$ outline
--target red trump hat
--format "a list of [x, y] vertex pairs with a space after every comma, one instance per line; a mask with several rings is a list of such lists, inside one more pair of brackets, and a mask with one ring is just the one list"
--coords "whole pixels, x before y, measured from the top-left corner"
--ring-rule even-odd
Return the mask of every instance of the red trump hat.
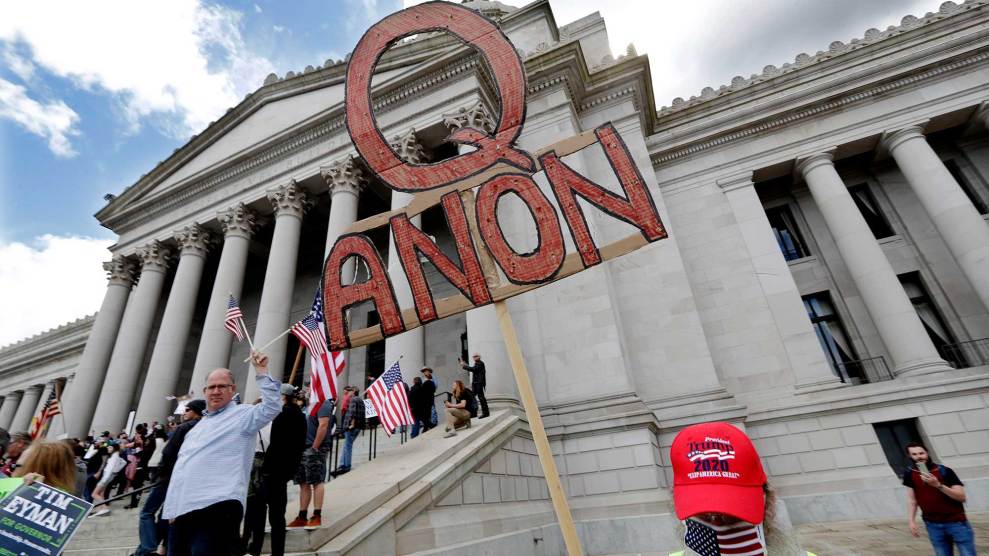
[[763, 522], [765, 501], [764, 486], [767, 481], [759, 456], [749, 438], [739, 429], [727, 423], [716, 422], [694, 425], [683, 429], [674, 439], [670, 453], [673, 469], [675, 510], [680, 520], [705, 513], [722, 513], [753, 524]]

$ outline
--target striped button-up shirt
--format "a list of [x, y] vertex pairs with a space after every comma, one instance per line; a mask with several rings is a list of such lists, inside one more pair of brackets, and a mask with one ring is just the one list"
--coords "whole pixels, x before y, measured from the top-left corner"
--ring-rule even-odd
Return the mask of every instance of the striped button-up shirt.
[[244, 506], [258, 431], [274, 419], [281, 412], [280, 383], [267, 375], [257, 375], [256, 379], [263, 402], [256, 405], [238, 405], [233, 401], [217, 411], [207, 413], [187, 435], [181, 448], [170, 480], [163, 511], [163, 519], [172, 519], [226, 500], [237, 500]]

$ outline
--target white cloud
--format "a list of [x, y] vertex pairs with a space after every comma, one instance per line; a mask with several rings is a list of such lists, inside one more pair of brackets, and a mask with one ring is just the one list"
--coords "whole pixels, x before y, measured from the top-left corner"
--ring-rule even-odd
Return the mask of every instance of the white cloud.
[[30, 245], [22, 243], [0, 243], [0, 304], [6, 317], [0, 320], [0, 347], [98, 311], [106, 288], [106, 278], [100, 262], [110, 259], [107, 250], [112, 240], [44, 235]]
[[35, 67], [31, 62], [20, 55], [11, 48], [2, 48], [2, 55], [5, 66], [24, 81], [29, 81], [33, 78], [35, 71]]
[[254, 4], [253, 6], [255, 13], [259, 13], [258, 14], [262, 13], [263, 10], [262, 9], [258, 4]]
[[117, 95], [125, 115], [136, 129], [145, 117], [165, 113], [178, 121], [172, 132], [181, 137], [198, 132], [257, 87], [273, 67], [268, 60], [251, 52], [240, 33], [241, 13], [222, 7], [203, 4], [196, 0], [179, 0], [162, 3], [143, 3], [117, 0], [94, 3], [41, 1], [0, 3], [0, 40], [23, 45], [32, 52], [35, 64], [88, 90], [103, 89]]
[[276, 33], [280, 33], [285, 31], [287, 29], [283, 26], [275, 25], [273, 25], [273, 29]]
[[44, 104], [28, 96], [25, 88], [0, 78], [0, 119], [9, 119], [31, 133], [47, 140], [49, 148], [57, 157], [70, 158], [77, 154], [71, 144], [69, 137], [78, 135], [79, 116], [62, 101], [52, 101]]

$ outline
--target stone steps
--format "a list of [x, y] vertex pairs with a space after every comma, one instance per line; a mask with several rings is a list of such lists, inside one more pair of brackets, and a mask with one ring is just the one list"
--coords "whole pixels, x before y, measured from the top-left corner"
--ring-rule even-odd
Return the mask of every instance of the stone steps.
[[[322, 528], [311, 530], [296, 529], [288, 531], [286, 547], [288, 553], [299, 556], [313, 556], [324, 553], [321, 547], [337, 537], [350, 538], [351, 534], [359, 538], [378, 527], [375, 517], [381, 507], [397, 504], [396, 498], [423, 496], [434, 482], [443, 481], [442, 477], [433, 477], [435, 469], [451, 458], [456, 459], [464, 444], [474, 438], [487, 438], [486, 430], [503, 431], [496, 434], [504, 435], [516, 418], [503, 414], [499, 419], [484, 420], [455, 439], [442, 439], [442, 428], [406, 443], [401, 443], [399, 434], [388, 438], [379, 428], [377, 436], [377, 459], [368, 463], [370, 434], [366, 433], [356, 438], [353, 454], [353, 471], [327, 483]], [[115, 506], [110, 516], [86, 518], [64, 554], [78, 556], [99, 554], [103, 556], [130, 555], [138, 542], [138, 509], [128, 510]], [[298, 511], [298, 488], [289, 484], [287, 515], [290, 521]], [[465, 473], [478, 464], [470, 460], [459, 464]], [[361, 527], [353, 527], [363, 520]]]

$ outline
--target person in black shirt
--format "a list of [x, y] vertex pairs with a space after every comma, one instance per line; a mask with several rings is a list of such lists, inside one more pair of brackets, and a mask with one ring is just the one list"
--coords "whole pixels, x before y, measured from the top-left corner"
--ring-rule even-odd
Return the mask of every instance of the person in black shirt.
[[951, 556], [956, 545], [961, 556], [972, 556], [976, 555], [973, 529], [967, 520], [964, 508], [966, 497], [964, 486], [952, 469], [935, 463], [930, 458], [926, 447], [918, 442], [907, 443], [906, 451], [914, 464], [905, 471], [903, 478], [903, 485], [909, 488], [907, 497], [908, 520], [911, 533], [916, 537], [921, 536], [915, 519], [916, 509], [920, 507], [929, 539], [937, 556]]
[[481, 419], [488, 417], [490, 413], [484, 391], [486, 384], [486, 368], [479, 353], [474, 353], [473, 358], [474, 366], [468, 366], [463, 360], [458, 358], [461, 367], [471, 373], [471, 387], [479, 403], [481, 415], [478, 417]]

